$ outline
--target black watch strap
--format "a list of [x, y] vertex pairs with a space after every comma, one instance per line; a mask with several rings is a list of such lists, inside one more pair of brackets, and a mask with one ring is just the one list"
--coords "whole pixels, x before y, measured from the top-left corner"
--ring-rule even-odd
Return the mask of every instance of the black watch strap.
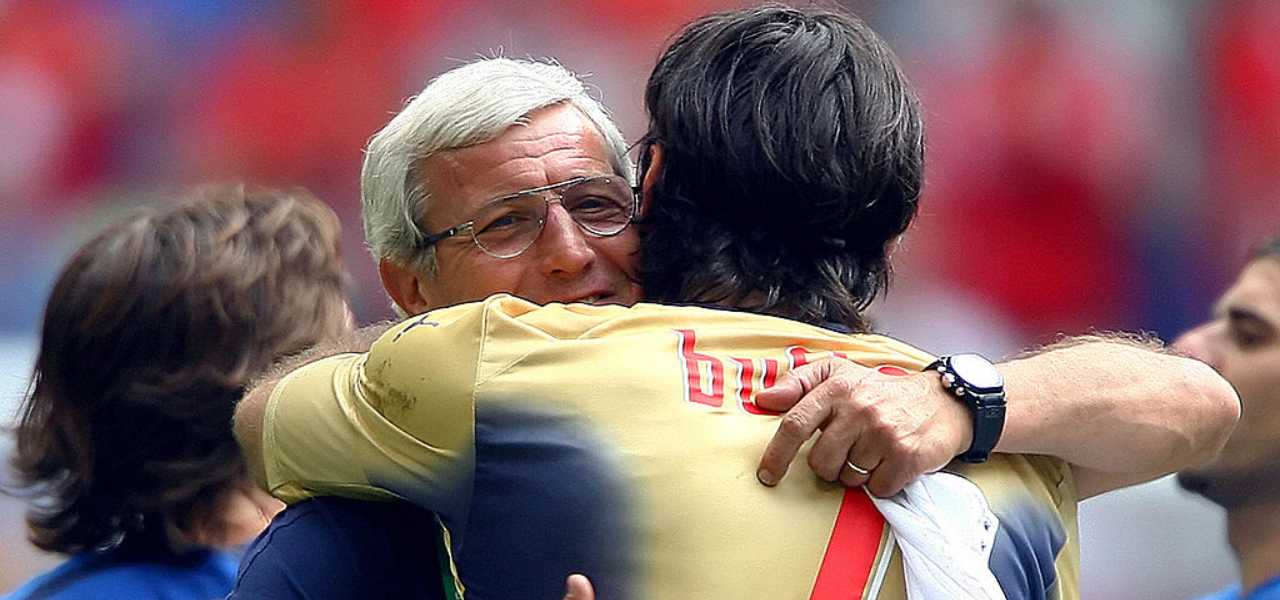
[[973, 421], [973, 434], [971, 446], [956, 458], [963, 462], [972, 463], [984, 463], [1001, 437], [1005, 420], [1006, 406], [1005, 395], [1002, 382], [994, 387], [982, 388], [974, 386], [952, 367], [951, 356], [943, 356], [928, 366], [925, 370], [937, 370], [942, 376], [942, 383], [945, 389], [969, 408]]

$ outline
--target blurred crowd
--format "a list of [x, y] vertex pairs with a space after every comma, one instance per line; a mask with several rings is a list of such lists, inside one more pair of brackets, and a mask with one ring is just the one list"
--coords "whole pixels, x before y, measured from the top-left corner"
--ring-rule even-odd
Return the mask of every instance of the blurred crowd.
[[[0, 331], [31, 332], [54, 268], [83, 236], [110, 213], [166, 190], [201, 181], [247, 180], [259, 183], [304, 186], [331, 203], [348, 224], [358, 223], [358, 176], [361, 151], [368, 137], [434, 74], [480, 54], [555, 56], [576, 70], [598, 73], [593, 79], [634, 131], [639, 129], [639, 87], [661, 41], [681, 23], [724, 2], [467, 2], [458, 0], [353, 2], [107, 1], [0, 2], [0, 151], [0, 249], [5, 301], [0, 313]], [[387, 315], [362, 250], [358, 226], [346, 229], [348, 263], [357, 271], [356, 308], [362, 318]]]
[[[998, 353], [1086, 327], [1151, 329], [1168, 337], [1198, 318], [1245, 254], [1280, 218], [1280, 44], [1280, 5], [1262, 0], [1231, 2], [1049, 3], [853, 2], [851, 8], [884, 33], [922, 93], [929, 121], [930, 160], [923, 216], [898, 257], [902, 306], [921, 303], [968, 307], [970, 290], [985, 289], [987, 349]], [[589, 78], [630, 139], [643, 130], [640, 97], [644, 78], [664, 40], [681, 22], [714, 9], [741, 5], [721, 0], [506, 1], [234, 2], [224, 0], [0, 1], [0, 286], [0, 332], [32, 334], [56, 264], [110, 213], [197, 181], [239, 180], [306, 187], [331, 204], [345, 221], [345, 260], [357, 277], [351, 292], [361, 321], [388, 315], [358, 231], [357, 177], [362, 145], [431, 76], [476, 55], [552, 56]], [[883, 325], [911, 340], [912, 325], [885, 312]]]

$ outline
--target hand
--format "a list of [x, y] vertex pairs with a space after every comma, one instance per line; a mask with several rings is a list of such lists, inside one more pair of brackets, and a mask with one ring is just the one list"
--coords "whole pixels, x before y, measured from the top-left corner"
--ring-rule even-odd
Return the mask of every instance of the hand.
[[588, 578], [580, 574], [571, 574], [566, 581], [566, 592], [563, 600], [594, 600], [595, 596], [593, 588]]
[[[874, 496], [890, 497], [920, 475], [940, 469], [970, 446], [972, 435], [972, 421], [967, 408], [944, 390], [936, 372], [902, 374], [901, 368], [870, 369], [842, 359], [829, 358], [801, 366], [780, 378], [776, 385], [757, 394], [756, 404], [769, 410], [786, 411], [777, 432], [767, 446], [757, 476], [764, 485], [775, 485], [785, 474], [803, 444], [821, 430], [809, 453], [808, 464], [819, 477], [851, 487], [864, 485]], [[866, 475], [855, 471], [849, 463], [866, 470]]]

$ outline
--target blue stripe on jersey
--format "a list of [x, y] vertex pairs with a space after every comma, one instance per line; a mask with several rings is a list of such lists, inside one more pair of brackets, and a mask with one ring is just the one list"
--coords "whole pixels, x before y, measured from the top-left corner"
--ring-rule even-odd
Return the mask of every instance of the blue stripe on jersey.
[[998, 509], [992, 508], [1001, 522], [988, 563], [1008, 600], [1041, 600], [1057, 598], [1055, 560], [1067, 540], [1060, 522], [1039, 505], [1028, 502]]

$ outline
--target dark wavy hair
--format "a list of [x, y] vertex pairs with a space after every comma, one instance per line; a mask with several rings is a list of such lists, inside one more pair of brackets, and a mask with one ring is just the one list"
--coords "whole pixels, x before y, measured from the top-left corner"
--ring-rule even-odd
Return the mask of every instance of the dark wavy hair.
[[205, 189], [177, 205], [142, 211], [94, 237], [71, 257], [56, 281], [47, 304], [32, 385], [20, 411], [13, 462], [19, 484], [8, 491], [33, 499], [27, 518], [32, 542], [45, 550], [69, 553], [120, 546], [175, 553], [167, 531], [187, 531], [201, 520], [214, 516], [227, 488], [246, 475], [231, 429], [232, 412], [245, 384], [283, 355], [296, 352], [340, 331], [346, 317], [337, 219], [331, 210], [302, 191], [282, 192], [236, 186]]
[[1280, 258], [1280, 237], [1276, 237], [1262, 243], [1255, 251], [1254, 258], [1260, 258], [1269, 257]]
[[888, 246], [905, 231], [916, 213], [922, 184], [924, 144], [919, 102], [885, 43], [859, 19], [839, 13], [773, 5], [710, 15], [696, 20], [678, 33], [657, 62], [647, 84], [645, 100], [651, 124], [642, 142], [641, 170], [648, 171], [653, 145], [660, 146], [664, 156], [642, 223], [642, 280], [651, 301], [729, 304], [813, 323], [838, 323], [864, 331], [863, 309], [889, 284]]

